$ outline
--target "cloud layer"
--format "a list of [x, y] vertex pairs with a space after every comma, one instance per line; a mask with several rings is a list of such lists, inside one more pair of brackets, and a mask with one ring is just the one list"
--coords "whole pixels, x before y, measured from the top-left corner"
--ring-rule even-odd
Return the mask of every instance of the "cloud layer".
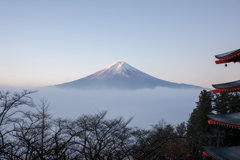
[[134, 117], [130, 125], [133, 126], [137, 126], [143, 128], [149, 128], [153, 125], [157, 123], [163, 118], [166, 121], [174, 125], [188, 120], [189, 115], [196, 106], [195, 102], [199, 101], [198, 100], [198, 96], [201, 90], [197, 89], [192, 90], [188, 89], [188, 90], [179, 89], [179, 90], [163, 88], [149, 89], [133, 91], [88, 91], [66, 90], [65, 90], [52, 87], [48, 88], [42, 88], [38, 89], [38, 92], [33, 94], [32, 96], [36, 104], [43, 98], [48, 100], [50, 103], [50, 111], [53, 117], [75, 118], [83, 114], [91, 114], [100, 111], [104, 110], [108, 110], [107, 118], [113, 118], [123, 116], [127, 121], [130, 117]]

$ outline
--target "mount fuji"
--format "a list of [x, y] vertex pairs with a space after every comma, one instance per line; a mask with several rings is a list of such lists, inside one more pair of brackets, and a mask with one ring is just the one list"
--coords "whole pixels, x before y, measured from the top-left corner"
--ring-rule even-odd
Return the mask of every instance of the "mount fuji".
[[199, 89], [203, 87], [185, 84], [180, 84], [162, 80], [149, 75], [135, 68], [124, 62], [115, 62], [100, 71], [99, 71], [86, 77], [70, 82], [65, 83], [56, 85], [54, 86], [66, 89], [74, 89], [89, 90], [110, 89], [115, 89], [134, 90], [148, 88], [154, 88], [160, 86], [160, 87], [175, 88], [192, 88]]

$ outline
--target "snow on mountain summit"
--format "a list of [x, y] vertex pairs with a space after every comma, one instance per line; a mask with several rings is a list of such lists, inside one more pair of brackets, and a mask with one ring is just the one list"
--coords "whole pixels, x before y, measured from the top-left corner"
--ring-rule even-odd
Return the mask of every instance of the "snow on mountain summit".
[[139, 76], [137, 77], [141, 78], [154, 78], [151, 76], [146, 74], [135, 68], [131, 66], [125, 62], [121, 61], [123, 62], [115, 62], [103, 69], [89, 76], [90, 79], [103, 79], [112, 78], [118, 76], [116, 77], [127, 78]]

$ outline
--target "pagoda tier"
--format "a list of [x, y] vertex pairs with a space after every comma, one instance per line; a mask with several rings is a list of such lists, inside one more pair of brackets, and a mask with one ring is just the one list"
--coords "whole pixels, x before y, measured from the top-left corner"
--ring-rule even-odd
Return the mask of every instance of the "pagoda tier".
[[237, 81], [229, 82], [228, 83], [216, 84], [211, 85], [215, 88], [217, 88], [211, 92], [216, 93], [222, 93], [233, 92], [240, 91], [240, 80]]
[[213, 115], [209, 115], [207, 116], [211, 119], [207, 122], [210, 124], [214, 124], [226, 126], [230, 127], [239, 128], [240, 128], [240, 112], [237, 113], [227, 114]]
[[226, 147], [214, 147], [206, 146], [202, 146], [203, 149], [212, 157], [218, 160], [240, 160], [240, 146]]
[[235, 50], [221, 54], [217, 55], [214, 56], [218, 59], [220, 60], [215, 61], [216, 64], [227, 63], [232, 62], [236, 63], [234, 62], [240, 62], [240, 49], [236, 49], [238, 50]]
[[[209, 157], [210, 156], [218, 160], [240, 160], [240, 146], [228, 147], [217, 147], [203, 146], [202, 149], [206, 151], [202, 154], [207, 157]], [[211, 119], [207, 121], [210, 124], [216, 124], [240, 129], [240, 112], [238, 113], [227, 114], [213, 115], [209, 115], [207, 116]], [[216, 93], [223, 93], [240, 91], [240, 80], [236, 81], [230, 82], [227, 83], [217, 84], [211, 85], [216, 89], [211, 92]], [[214, 56], [219, 60], [215, 61], [216, 64], [226, 63], [233, 62], [240, 62], [240, 49], [238, 49], [225, 53]]]

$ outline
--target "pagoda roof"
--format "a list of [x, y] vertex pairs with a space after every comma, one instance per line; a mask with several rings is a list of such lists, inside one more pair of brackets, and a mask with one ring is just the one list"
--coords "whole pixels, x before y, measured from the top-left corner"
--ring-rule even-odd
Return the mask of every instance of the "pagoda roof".
[[212, 120], [216, 122], [210, 122], [212, 121], [208, 122], [211, 124], [215, 124], [226, 125], [228, 126], [240, 128], [240, 112], [236, 113], [227, 114], [211, 115], [206, 115]]
[[214, 56], [218, 59], [220, 59], [216, 61], [215, 60], [216, 64], [224, 63], [235, 62], [239, 62], [240, 60], [240, 49], [238, 49], [224, 53], [216, 55]]
[[231, 92], [240, 91], [240, 80], [236, 81], [230, 82], [219, 84], [215, 84], [211, 85], [215, 88], [217, 89], [212, 91], [214, 92], [212, 93], [222, 93]]
[[202, 146], [203, 150], [207, 152], [210, 156], [218, 160], [240, 160], [240, 146], [226, 147], [214, 147], [206, 146]]

